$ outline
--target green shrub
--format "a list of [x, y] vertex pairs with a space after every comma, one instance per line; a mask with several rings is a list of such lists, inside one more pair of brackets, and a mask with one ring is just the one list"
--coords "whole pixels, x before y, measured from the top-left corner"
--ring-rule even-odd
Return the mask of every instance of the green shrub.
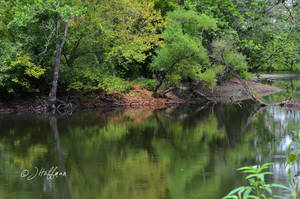
[[89, 91], [93, 90], [102, 89], [110, 93], [117, 91], [122, 93], [126, 92], [131, 89], [132, 89], [132, 85], [127, 81], [126, 81], [121, 78], [110, 75], [105, 73], [101, 70], [96, 68], [87, 67], [83, 68], [74, 68], [73, 70], [69, 70], [69, 68], [65, 66], [63, 67], [62, 67], [60, 83], [67, 91], [72, 90], [82, 90]]
[[110, 76], [105, 76], [101, 79], [103, 80], [99, 82], [98, 86], [104, 90], [110, 93], [115, 92], [113, 91], [117, 91], [123, 93], [124, 93], [132, 89], [133, 88], [131, 84], [129, 82], [122, 79], [118, 77]]
[[[221, 64], [225, 66], [230, 67], [236, 71], [242, 78], [246, 78], [248, 76], [247, 71], [248, 71], [248, 67], [246, 59], [246, 56], [236, 50], [235, 49], [230, 38], [226, 40], [218, 39], [213, 42], [214, 51], [213, 55], [218, 64]], [[229, 71], [226, 75], [226, 78], [231, 78], [232, 75]]]
[[140, 85], [142, 89], [143, 88], [146, 89], [150, 91], [154, 91], [156, 84], [156, 80], [152, 79], [143, 78], [139, 78], [135, 80], [134, 79], [133, 83], [136, 83]]
[[14, 53], [9, 50], [4, 52], [8, 53], [0, 55], [0, 59], [1, 63], [0, 70], [0, 89], [12, 94], [12, 93], [23, 92], [37, 92], [39, 91], [34, 83], [38, 79], [45, 73], [45, 69], [41, 66], [38, 66], [33, 63], [29, 55], [17, 52], [18, 53]]
[[193, 11], [188, 11], [179, 9], [168, 13], [168, 23], [163, 33], [164, 41], [164, 45], [156, 51], [157, 55], [154, 58], [150, 66], [151, 70], [157, 74], [161, 74], [162, 78], [157, 81], [163, 82], [168, 86], [178, 84], [183, 80], [187, 79], [191, 79], [195, 80], [200, 77], [196, 76], [205, 68], [209, 67], [210, 63], [207, 50], [202, 46], [202, 39], [199, 35], [209, 30], [216, 30], [216, 20], [203, 14], [199, 14]]
[[212, 69], [209, 69], [203, 73], [200, 73], [199, 75], [200, 79], [204, 81], [209, 88], [211, 88], [215, 86], [217, 81], [216, 76], [216, 71]]

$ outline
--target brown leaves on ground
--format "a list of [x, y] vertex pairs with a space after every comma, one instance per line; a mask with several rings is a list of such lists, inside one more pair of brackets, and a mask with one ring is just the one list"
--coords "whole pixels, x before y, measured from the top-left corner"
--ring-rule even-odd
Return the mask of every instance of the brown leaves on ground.
[[167, 94], [166, 98], [155, 98], [152, 96], [152, 92], [142, 88], [138, 84], [134, 84], [132, 89], [126, 94], [122, 94], [116, 91], [112, 93], [107, 93], [103, 91], [99, 92], [94, 99], [85, 99], [81, 104], [86, 108], [109, 107], [114, 107], [121, 106], [127, 108], [137, 108], [141, 107], [151, 109], [160, 109], [168, 107], [173, 104], [178, 104], [183, 102], [183, 100], [171, 94]]

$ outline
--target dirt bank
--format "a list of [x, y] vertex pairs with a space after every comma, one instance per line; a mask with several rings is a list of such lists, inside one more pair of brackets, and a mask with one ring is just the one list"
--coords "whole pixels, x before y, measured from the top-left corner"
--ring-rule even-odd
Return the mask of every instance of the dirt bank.
[[184, 103], [184, 100], [172, 94], [167, 94], [165, 98], [155, 98], [152, 96], [152, 92], [141, 88], [139, 84], [134, 84], [133, 89], [128, 92], [130, 93], [122, 94], [116, 92], [109, 94], [103, 91], [99, 93], [95, 93], [96, 98], [87, 99], [89, 98], [84, 98], [77, 102], [77, 108], [89, 108], [114, 107], [120, 107], [130, 108], [147, 107], [152, 109], [156, 109], [165, 108], [174, 104], [179, 104]]
[[[115, 108], [119, 107], [131, 109], [142, 108], [140, 107], [151, 109], [160, 109], [169, 107], [175, 104], [179, 104], [184, 103], [184, 100], [172, 94], [167, 94], [165, 98], [154, 98], [151, 92], [145, 89], [141, 89], [139, 85], [133, 85], [133, 89], [129, 93], [123, 94], [118, 92], [108, 93], [104, 91], [95, 91], [88, 93], [82, 94], [78, 93], [72, 97], [68, 101], [72, 103], [72, 107], [73, 111], [81, 110], [86, 109], [109, 108]], [[21, 98], [17, 98], [10, 100], [0, 100], [0, 113], [23, 112], [45, 112], [47, 109], [47, 102], [46, 97], [42, 97], [30, 96], [32, 97]], [[61, 97], [60, 99], [66, 102], [66, 97]]]
[[[192, 98], [186, 96], [191, 96], [190, 92], [189, 94], [178, 92], [174, 92], [174, 94], [167, 94], [165, 98], [155, 98], [152, 96], [152, 92], [142, 88], [136, 84], [133, 90], [126, 94], [121, 94], [117, 92], [109, 93], [102, 91], [96, 91], [83, 95], [77, 95], [71, 98], [71, 101], [73, 110], [75, 110], [105, 108], [116, 107], [121, 107], [131, 109], [141, 108], [158, 109], [166, 108], [176, 104], [203, 103], [203, 98], [198, 96]], [[244, 100], [249, 98], [238, 80], [234, 78], [230, 81], [225, 82], [211, 90], [208, 90], [203, 87], [195, 88], [199, 93], [203, 93], [210, 98], [212, 98], [221, 103], [232, 103]], [[19, 112], [45, 112], [47, 103], [46, 98], [36, 97], [14, 99], [7, 101], [0, 101], [0, 113]], [[281, 91], [279, 88], [258, 83], [251, 81], [246, 81], [249, 87], [259, 96], [269, 95]], [[191, 92], [189, 88], [185, 88], [184, 91]]]
[[[215, 87], [212, 93], [214, 93], [213, 94], [217, 100], [223, 103], [230, 103], [243, 100], [250, 99], [250, 98], [247, 94], [244, 89], [241, 85], [238, 79], [234, 78], [230, 81], [225, 82], [220, 85]], [[282, 89], [272, 86], [263, 84], [248, 80], [245, 80], [245, 82], [255, 95], [258, 97], [270, 95], [278, 92], [282, 90]]]
[[[187, 84], [179, 88], [181, 89], [176, 91], [179, 96], [183, 96], [191, 102], [196, 103], [201, 99], [205, 99], [212, 102], [219, 103], [234, 103], [248, 99], [251, 99], [247, 94], [244, 87], [243, 87], [240, 82], [237, 78], [233, 78], [229, 81], [224, 82], [220, 85], [215, 86], [213, 89], [209, 89], [205, 86], [200, 84], [194, 85], [193, 83]], [[281, 91], [281, 89], [276, 87], [263, 84], [259, 83], [249, 80], [244, 80], [244, 81], [256, 96], [259, 97], [269, 95]]]

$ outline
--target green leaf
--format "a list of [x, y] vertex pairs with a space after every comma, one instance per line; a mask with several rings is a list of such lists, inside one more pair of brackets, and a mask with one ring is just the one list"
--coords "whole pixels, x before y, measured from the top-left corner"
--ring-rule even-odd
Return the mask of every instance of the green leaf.
[[259, 174], [263, 175], [272, 175], [274, 173], [270, 172], [264, 172]]
[[240, 187], [242, 188], [238, 191], [238, 195], [240, 199], [241, 198], [243, 191], [244, 193], [245, 187]]
[[239, 187], [235, 189], [230, 192], [227, 196], [230, 196], [238, 192], [242, 189], [244, 189], [244, 187]]
[[242, 173], [251, 173], [256, 174], [258, 172], [255, 170], [246, 170], [241, 172]]
[[271, 187], [282, 188], [283, 189], [290, 190], [290, 188], [286, 186], [279, 184], [270, 184]]
[[244, 193], [243, 198], [247, 199], [252, 190], [251, 187], [248, 187], [246, 191]]
[[251, 174], [253, 175], [249, 175], [245, 178], [247, 179], [254, 178], [256, 178], [254, 177], [259, 178], [259, 174]]
[[226, 196], [221, 199], [238, 199], [238, 197], [234, 195], [232, 196]]
[[271, 163], [265, 163], [267, 164], [263, 164], [261, 168], [262, 170], [269, 167], [269, 166], [273, 164]]
[[238, 171], [243, 170], [249, 170], [256, 171], [257, 167], [258, 166], [253, 166], [251, 167], [242, 167], [237, 169]]
[[258, 197], [253, 195], [249, 195], [247, 199], [261, 199]]

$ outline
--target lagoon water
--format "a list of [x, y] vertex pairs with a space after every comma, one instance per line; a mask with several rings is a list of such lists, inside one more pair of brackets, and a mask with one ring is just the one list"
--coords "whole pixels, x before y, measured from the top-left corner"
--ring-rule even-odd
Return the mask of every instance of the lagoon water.
[[[235, 170], [240, 167], [269, 162], [274, 163], [270, 168], [274, 175], [268, 177], [267, 182], [288, 185], [288, 176], [286, 166], [287, 157], [286, 149], [295, 139], [295, 132], [300, 132], [300, 110], [288, 110], [277, 107], [269, 107], [259, 110], [252, 102], [246, 102], [240, 105], [190, 106], [181, 106], [163, 110], [152, 110], [148, 109], [134, 110], [103, 110], [79, 112], [69, 116], [51, 118], [30, 114], [18, 114], [0, 115], [0, 199], [99, 199], [218, 199], [225, 195], [234, 188], [246, 183], [243, 175]], [[300, 99], [300, 78], [276, 80], [274, 85], [282, 87], [283, 92], [263, 98], [269, 102], [274, 102], [284, 99], [286, 92]], [[277, 189], [277, 194], [284, 195], [288, 194]], [[59, 175], [55, 172], [66, 172], [66, 176]]]

